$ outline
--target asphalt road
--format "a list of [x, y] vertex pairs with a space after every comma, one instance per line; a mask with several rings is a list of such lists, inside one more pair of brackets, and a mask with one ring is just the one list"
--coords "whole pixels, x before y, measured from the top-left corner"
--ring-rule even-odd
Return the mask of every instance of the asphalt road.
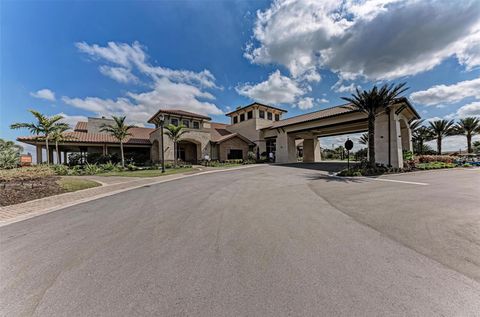
[[[134, 190], [79, 205], [0, 228], [0, 315], [6, 316], [362, 316], [480, 316], [480, 283], [475, 280], [478, 274], [478, 172], [450, 171], [388, 177], [408, 183], [362, 179], [350, 181], [329, 177], [316, 170], [276, 166], [263, 166], [242, 170], [197, 176]], [[414, 230], [408, 227], [416, 221], [413, 209], [421, 211], [422, 223], [432, 222], [447, 230], [466, 228], [468, 234], [460, 235], [453, 243], [448, 237], [456, 234], [448, 231], [443, 242], [452, 253], [442, 252], [437, 243], [409, 241], [422, 239], [421, 227]], [[458, 225], [446, 226], [441, 223], [442, 216], [446, 222], [456, 219]], [[453, 252], [462, 241], [470, 241], [461, 251]], [[461, 264], [474, 261], [474, 265], [463, 268]], [[459, 191], [455, 189], [459, 183], [466, 184]], [[444, 184], [433, 184], [441, 179], [445, 179]], [[462, 261], [461, 255], [472, 254]], [[442, 193], [435, 194], [435, 185]], [[402, 211], [408, 220], [403, 220]], [[403, 236], [414, 236], [409, 240]]]

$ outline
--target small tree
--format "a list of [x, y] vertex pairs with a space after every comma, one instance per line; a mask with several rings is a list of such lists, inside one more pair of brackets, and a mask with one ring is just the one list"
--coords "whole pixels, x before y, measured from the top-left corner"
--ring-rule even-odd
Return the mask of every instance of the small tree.
[[100, 129], [101, 132], [107, 132], [115, 138], [120, 142], [121, 162], [122, 167], [126, 166], [125, 165], [123, 145], [123, 141], [132, 134], [128, 131], [135, 126], [131, 125], [127, 125], [125, 122], [126, 118], [125, 116], [122, 117], [112, 116], [114, 123], [112, 124], [103, 124]]
[[472, 153], [473, 152], [472, 145], [472, 136], [476, 134], [480, 133], [480, 119], [475, 117], [467, 117], [463, 119], [460, 119], [459, 121], [454, 128], [455, 130], [455, 134], [461, 135], [465, 135], [467, 140], [467, 149], [468, 153]]
[[176, 126], [171, 124], [170, 124], [165, 127], [166, 131], [167, 129], [166, 133], [168, 136], [172, 141], [174, 145], [174, 165], [176, 168], [177, 164], [177, 151], [178, 143], [180, 140], [183, 134], [187, 132], [187, 130], [185, 130], [185, 126], [181, 125]]
[[19, 163], [20, 154], [23, 150], [23, 147], [20, 146], [11, 141], [6, 141], [0, 138], [0, 169], [8, 169], [17, 167]]
[[57, 123], [64, 118], [60, 115], [55, 115], [51, 117], [46, 116], [37, 111], [33, 110], [29, 110], [36, 119], [38, 121], [34, 123], [15, 123], [10, 126], [11, 129], [18, 129], [25, 128], [29, 130], [31, 134], [38, 135], [44, 138], [46, 146], [47, 164], [51, 163], [50, 162], [49, 145], [49, 141], [50, 135], [55, 131]]
[[57, 163], [60, 164], [61, 158], [59, 150], [59, 142], [64, 142], [67, 138], [64, 134], [64, 132], [68, 130], [70, 128], [68, 124], [64, 123], [59, 123], [56, 127], [56, 128], [51, 135], [50, 139], [55, 142], [55, 148], [57, 156]]
[[370, 90], [365, 90], [361, 92], [356, 88], [356, 94], [352, 94], [351, 98], [345, 97], [341, 97], [350, 103], [359, 110], [367, 114], [368, 120], [368, 142], [369, 164], [372, 168], [376, 165], [375, 152], [375, 124], [376, 116], [383, 110], [387, 110], [403, 92], [409, 89], [405, 87], [406, 83], [402, 83], [397, 85], [384, 85], [379, 89], [376, 85]]
[[437, 140], [437, 154], [440, 155], [442, 154], [442, 141], [444, 137], [449, 136], [454, 134], [454, 121], [452, 120], [448, 120], [442, 119], [444, 120], [438, 120], [431, 122], [429, 122], [429, 129], [431, 134], [433, 138]]

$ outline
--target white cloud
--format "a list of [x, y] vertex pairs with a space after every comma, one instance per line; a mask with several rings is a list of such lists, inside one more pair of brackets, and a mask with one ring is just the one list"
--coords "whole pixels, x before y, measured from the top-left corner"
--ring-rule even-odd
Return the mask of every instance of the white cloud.
[[60, 115], [64, 118], [61, 121], [68, 124], [72, 130], [75, 126], [77, 122], [82, 121], [86, 121], [88, 120], [86, 116], [80, 115], [68, 115], [62, 112], [57, 114]]
[[317, 102], [322, 103], [327, 103], [330, 101], [328, 99], [324, 98], [321, 98], [317, 99]]
[[360, 89], [361, 87], [352, 83], [349, 85], [345, 85], [344, 86], [343, 81], [340, 80], [331, 87], [335, 92], [340, 93], [354, 93], [356, 92], [356, 88]]
[[216, 98], [205, 89], [219, 88], [215, 83], [215, 78], [211, 72], [207, 70], [196, 72], [185, 70], [175, 70], [149, 64], [149, 58], [145, 52], [145, 48], [136, 41], [132, 44], [109, 42], [105, 47], [94, 44], [90, 45], [84, 42], [80, 42], [75, 44], [79, 51], [89, 55], [94, 61], [108, 63], [99, 67], [101, 73], [121, 83], [140, 83], [138, 75], [148, 79], [149, 90], [141, 92], [126, 92], [124, 96], [112, 99], [104, 99], [91, 96], [84, 98], [72, 98], [64, 96], [62, 99], [66, 104], [92, 112], [98, 115], [127, 115], [129, 120], [135, 122], [143, 122], [161, 108], [175, 108], [207, 115], [216, 115], [224, 113], [211, 101]]
[[480, 117], [480, 101], [476, 101], [465, 105], [461, 107], [454, 113], [448, 114], [450, 115], [445, 116], [445, 119], [459, 119], [467, 117]]
[[299, 101], [297, 105], [298, 105], [299, 109], [304, 110], [313, 108], [314, 104], [314, 99], [310, 97], [307, 97], [300, 100]]
[[294, 103], [297, 99], [299, 97], [306, 93], [306, 89], [301, 88], [297, 82], [285, 76], [282, 76], [279, 70], [278, 70], [269, 75], [267, 80], [257, 84], [245, 84], [237, 86], [236, 90], [239, 94], [250, 98], [257, 101], [269, 104], [290, 103]]
[[[174, 70], [158, 66], [154, 66], [148, 63], [148, 57], [143, 46], [136, 42], [131, 45], [124, 43], [109, 42], [103, 47], [96, 44], [90, 45], [84, 42], [79, 42], [75, 44], [80, 51], [89, 55], [95, 60], [101, 60], [119, 66], [116, 71], [126, 76], [134, 76], [130, 73], [135, 70], [155, 80], [166, 78], [174, 82], [182, 82], [209, 88], [218, 88], [215, 83], [215, 78], [211, 72], [207, 70], [199, 72], [195, 72], [187, 70]], [[111, 77], [111, 70], [107, 68], [107, 71], [100, 69], [104, 74]]]
[[43, 99], [50, 101], [54, 101], [56, 100], [54, 92], [48, 89], [42, 89], [35, 92], [31, 92], [30, 95], [36, 98]]
[[346, 1], [328, 0], [321, 1], [311, 0], [292, 1], [288, 0], [276, 0], [267, 10], [257, 12], [257, 18], [253, 32], [254, 42], [248, 44], [244, 55], [253, 63], [278, 63], [287, 67], [294, 79], [313, 69], [326, 68], [337, 73], [342, 79], [352, 79], [361, 76], [371, 79], [391, 79], [420, 73], [431, 69], [449, 57], [454, 57], [469, 70], [480, 64], [480, 12], [477, 1], [389, 0]]
[[426, 90], [415, 92], [411, 94], [411, 99], [415, 102], [429, 106], [438, 104], [443, 103], [454, 103], [466, 98], [471, 97], [478, 99], [480, 99], [480, 78], [470, 80], [462, 81], [452, 85], [436, 85]]
[[121, 67], [114, 67], [103, 65], [99, 67], [100, 72], [104, 75], [109, 77], [121, 83], [137, 82], [138, 78], [134, 75], [133, 75], [129, 69]]

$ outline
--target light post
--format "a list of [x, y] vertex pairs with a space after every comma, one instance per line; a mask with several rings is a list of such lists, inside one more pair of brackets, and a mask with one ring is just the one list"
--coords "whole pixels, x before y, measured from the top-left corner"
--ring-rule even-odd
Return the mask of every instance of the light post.
[[165, 118], [163, 114], [160, 116], [160, 120], [161, 138], [161, 163], [162, 167], [161, 172], [164, 173], [165, 171], [164, 152], [164, 126]]

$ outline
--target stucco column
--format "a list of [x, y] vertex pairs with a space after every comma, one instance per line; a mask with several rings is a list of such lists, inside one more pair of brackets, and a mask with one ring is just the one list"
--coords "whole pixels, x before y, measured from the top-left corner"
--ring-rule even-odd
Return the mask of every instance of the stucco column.
[[318, 137], [315, 137], [311, 139], [304, 139], [303, 142], [303, 162], [311, 163], [314, 162], [320, 162], [321, 160], [321, 156], [320, 143]]
[[[397, 137], [401, 134], [400, 123], [394, 109], [392, 109], [389, 115], [383, 113], [377, 116], [375, 124], [375, 158], [377, 163], [387, 166], [389, 165], [389, 154], [390, 156], [390, 165], [393, 167], [403, 167], [403, 157], [401, 139]], [[389, 133], [389, 120], [390, 122], [390, 136]], [[390, 152], [388, 151], [390, 146]]]
[[41, 164], [43, 160], [42, 155], [43, 153], [42, 149], [42, 145], [36, 145], [36, 162], [37, 164]]
[[296, 153], [295, 138], [289, 135], [285, 132], [281, 132], [277, 135], [276, 142], [276, 163], [293, 163], [297, 162]]

